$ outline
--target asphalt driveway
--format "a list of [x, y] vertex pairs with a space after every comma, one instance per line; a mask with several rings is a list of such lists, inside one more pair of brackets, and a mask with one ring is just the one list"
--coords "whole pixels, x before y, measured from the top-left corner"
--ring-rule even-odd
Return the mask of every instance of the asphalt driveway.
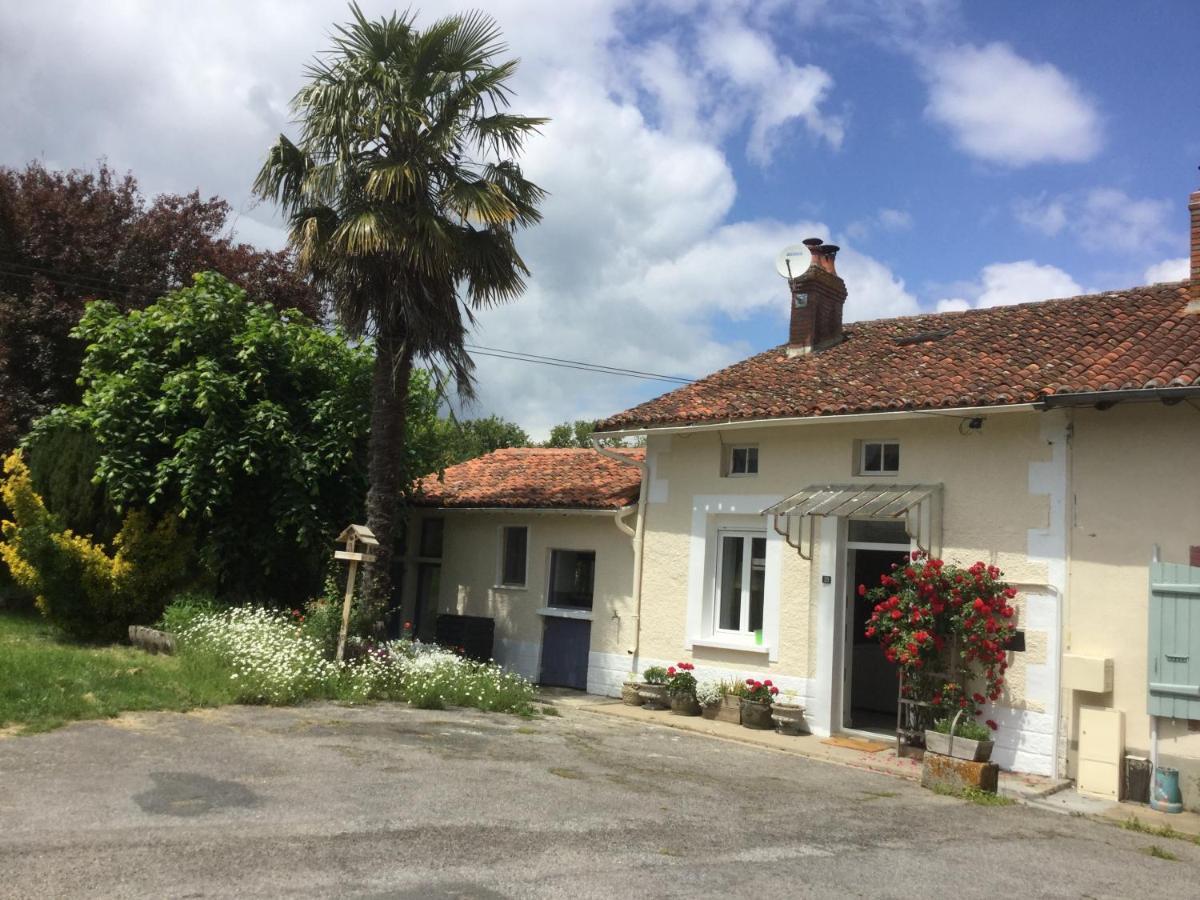
[[[962, 897], [1196, 897], [1200, 876], [1200, 847], [1025, 807], [986, 808], [928, 793], [909, 782], [653, 726], [614, 720], [577, 709], [536, 721], [470, 712], [429, 712], [392, 705], [357, 708], [318, 705], [294, 709], [232, 708], [191, 714], [149, 714], [75, 725], [35, 737], [0, 739], [0, 896], [168, 897], [351, 896], [400, 898], [801, 896]], [[1153, 858], [1151, 846], [1160, 846], [1178, 860]]]

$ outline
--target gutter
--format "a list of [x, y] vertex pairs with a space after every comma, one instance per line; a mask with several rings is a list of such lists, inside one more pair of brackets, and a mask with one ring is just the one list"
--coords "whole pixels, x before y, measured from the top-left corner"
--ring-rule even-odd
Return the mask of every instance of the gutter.
[[571, 515], [598, 516], [617, 516], [622, 518], [635, 509], [637, 505], [629, 505], [619, 508], [589, 508], [567, 507], [560, 508], [504, 507], [497, 506], [489, 507], [447, 507], [415, 506], [411, 509], [427, 512], [449, 513], [458, 512], [512, 514]]
[[844, 422], [890, 421], [903, 418], [932, 417], [972, 418], [1005, 413], [1036, 411], [1040, 404], [1029, 402], [988, 406], [955, 407], [931, 410], [900, 410], [868, 413], [752, 419], [748, 420], [727, 420], [689, 425], [655, 426], [598, 432], [593, 437], [599, 436], [616, 438], [655, 434], [682, 434], [712, 431], [721, 431]]
[[648, 464], [600, 445], [598, 437], [594, 433], [589, 439], [593, 449], [601, 455], [623, 464], [638, 467], [641, 476], [636, 509], [637, 513], [635, 527], [631, 530], [623, 520], [629, 508], [617, 511], [614, 518], [618, 528], [631, 538], [633, 553], [633, 574], [632, 597], [634, 608], [634, 627], [633, 638], [626, 650], [631, 656], [631, 671], [637, 673], [638, 667], [642, 589], [642, 580], [646, 510], [649, 476]]
[[1200, 385], [1187, 386], [1161, 387], [1055, 394], [1048, 395], [1040, 402], [1033, 404], [1034, 408], [1041, 411], [1057, 408], [1091, 406], [1104, 410], [1120, 402], [1137, 402], [1158, 401], [1169, 405], [1194, 397], [1200, 397]]

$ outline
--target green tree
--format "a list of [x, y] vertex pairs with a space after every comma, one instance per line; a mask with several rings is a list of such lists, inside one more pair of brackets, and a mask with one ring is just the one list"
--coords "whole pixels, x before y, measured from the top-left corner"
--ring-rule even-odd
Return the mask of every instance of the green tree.
[[591, 446], [589, 439], [590, 434], [595, 430], [596, 422], [592, 420], [577, 420], [561, 423], [552, 427], [548, 440], [542, 445], [549, 448], [586, 448]]
[[453, 465], [500, 449], [535, 446], [528, 433], [517, 424], [493, 415], [485, 418], [456, 421], [443, 420], [445, 454], [444, 465]]
[[81, 373], [83, 396], [80, 405], [60, 407], [35, 425], [31, 446], [48, 441], [55, 430], [90, 432], [98, 449], [94, 473], [117, 509], [148, 509], [158, 517], [175, 512], [196, 536], [204, 563], [223, 593], [296, 600], [317, 587], [319, 571], [328, 558], [331, 538], [361, 508], [372, 360], [370, 348], [352, 346], [294, 311], [281, 313], [267, 304], [248, 301], [245, 292], [214, 272], [195, 276], [193, 287], [176, 291], [145, 309], [124, 314], [108, 302], [91, 302], [73, 334], [87, 344]]
[[380, 543], [368, 593], [377, 605], [391, 596], [391, 564], [396, 526], [405, 489], [403, 463], [408, 382], [416, 359], [428, 359], [446, 366], [462, 394], [471, 393], [473, 364], [463, 344], [476, 310], [519, 296], [528, 272], [513, 242], [516, 229], [537, 223], [543, 190], [525, 178], [516, 160], [526, 138], [546, 120], [507, 112], [517, 60], [496, 61], [508, 51], [492, 18], [478, 12], [441, 18], [421, 31], [412, 11], [371, 21], [352, 3], [352, 22], [336, 29], [332, 49], [308, 65], [308, 81], [292, 100], [301, 131], [296, 143], [281, 135], [255, 182], [258, 195], [277, 201], [289, 219], [291, 241], [301, 264], [331, 296], [338, 319], [352, 335], [374, 334], [376, 354], [371, 391], [367, 518]]

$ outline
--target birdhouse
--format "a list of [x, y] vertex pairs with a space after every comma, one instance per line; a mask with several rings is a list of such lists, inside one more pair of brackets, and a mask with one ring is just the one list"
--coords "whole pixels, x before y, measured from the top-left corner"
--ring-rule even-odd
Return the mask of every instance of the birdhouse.
[[376, 557], [369, 552], [372, 548], [379, 547], [379, 543], [370, 529], [363, 525], [350, 524], [336, 539], [344, 543], [345, 549], [336, 551], [334, 555], [336, 559], [349, 561], [349, 569], [343, 605], [342, 620], [336, 652], [336, 658], [339, 662], [343, 659], [357, 572], [358, 564], [374, 562]]
[[335, 552], [335, 558], [355, 562], [373, 562], [376, 558], [369, 553], [370, 549], [380, 545], [371, 530], [363, 525], [350, 524], [346, 527], [336, 540], [344, 543], [346, 549]]

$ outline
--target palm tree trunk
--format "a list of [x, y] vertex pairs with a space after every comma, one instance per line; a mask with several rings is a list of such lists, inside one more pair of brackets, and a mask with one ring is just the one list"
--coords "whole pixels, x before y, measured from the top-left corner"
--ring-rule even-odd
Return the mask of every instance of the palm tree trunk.
[[367, 581], [366, 602], [375, 619], [381, 618], [392, 598], [393, 588], [391, 573], [397, 525], [402, 508], [406, 474], [405, 467], [407, 396], [413, 361], [400, 327], [390, 323], [379, 328], [372, 384], [372, 403], [368, 458], [367, 524], [379, 542]]

